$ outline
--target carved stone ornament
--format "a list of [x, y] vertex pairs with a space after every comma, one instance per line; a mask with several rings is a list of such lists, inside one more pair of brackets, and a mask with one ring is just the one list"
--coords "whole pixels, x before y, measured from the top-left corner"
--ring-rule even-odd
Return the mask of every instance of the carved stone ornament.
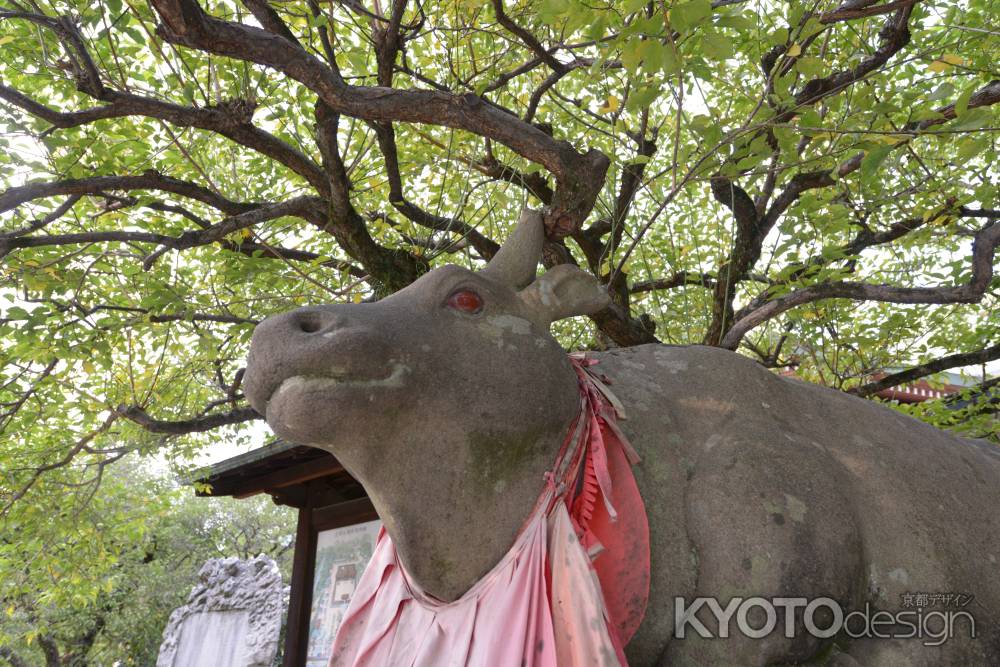
[[277, 652], [282, 619], [287, 600], [287, 587], [283, 586], [280, 573], [275, 562], [265, 555], [246, 561], [237, 558], [209, 559], [199, 573], [199, 581], [190, 594], [186, 603], [171, 614], [165, 629], [156, 667], [270, 667]]

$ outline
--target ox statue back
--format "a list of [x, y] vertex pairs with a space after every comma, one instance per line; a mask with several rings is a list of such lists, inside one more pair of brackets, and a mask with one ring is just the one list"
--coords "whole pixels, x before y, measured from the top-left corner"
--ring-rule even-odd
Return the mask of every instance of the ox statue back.
[[[869, 401], [777, 376], [738, 354], [710, 347], [645, 345], [590, 354], [628, 414], [620, 425], [643, 460], [632, 470], [647, 510], [650, 538], [650, 592], [644, 620], [626, 650], [631, 665], [1000, 665], [1000, 452], [988, 443], [958, 438]], [[412, 580], [441, 600], [457, 599], [502, 558], [538, 497], [542, 482], [580, 408], [576, 373], [548, 329], [552, 321], [603, 309], [609, 297], [593, 276], [563, 264], [535, 277], [544, 234], [541, 216], [527, 210], [507, 243], [481, 272], [444, 265], [380, 302], [306, 307], [269, 318], [255, 330], [245, 380], [247, 398], [281, 438], [331, 451], [367, 490]], [[882, 614], [873, 634], [849, 623], [833, 636], [823, 637], [832, 620], [805, 627], [806, 608], [780, 605], [787, 598], [835, 601], [841, 610]], [[738, 615], [758, 629], [770, 619], [761, 605], [743, 614], [731, 600], [778, 600], [776, 630], [759, 639], [737, 630]], [[703, 598], [713, 598], [729, 622], [724, 625]]]

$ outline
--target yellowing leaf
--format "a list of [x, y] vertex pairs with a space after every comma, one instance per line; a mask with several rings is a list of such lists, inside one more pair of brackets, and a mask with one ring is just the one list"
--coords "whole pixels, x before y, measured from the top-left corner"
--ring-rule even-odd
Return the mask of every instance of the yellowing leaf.
[[252, 235], [252, 230], [249, 228], [245, 228], [240, 230], [240, 233], [243, 238], [250, 238]]
[[786, 55], [790, 57], [796, 57], [800, 55], [802, 51], [800, 44], [794, 43], [787, 49]]
[[361, 303], [363, 298], [361, 294], [357, 293], [353, 295], [352, 299], [353, 303]]
[[614, 95], [609, 95], [604, 103], [599, 107], [598, 111], [601, 113], [613, 113], [619, 109], [620, 105], [620, 100]]
[[965, 59], [955, 54], [945, 54], [940, 59], [936, 59], [929, 65], [929, 69], [933, 72], [944, 72], [956, 65], [961, 65], [965, 63]]
[[14, 41], [14, 39], [15, 39], [13, 35], [7, 35], [3, 37], [0, 37], [0, 45], [3, 45]]
[[874, 139], [878, 142], [889, 145], [895, 145], [909, 141], [912, 138], [911, 135], [882, 135]]

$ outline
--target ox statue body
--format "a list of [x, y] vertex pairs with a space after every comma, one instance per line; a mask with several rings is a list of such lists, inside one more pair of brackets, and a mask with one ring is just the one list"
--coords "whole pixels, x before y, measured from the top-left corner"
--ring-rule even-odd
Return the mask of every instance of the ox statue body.
[[[643, 460], [633, 470], [648, 513], [651, 555], [650, 596], [643, 623], [626, 648], [631, 665], [1000, 665], [1000, 452], [987, 443], [960, 439], [866, 400], [776, 376], [743, 356], [711, 347], [646, 345], [592, 354], [628, 414], [620, 425]], [[540, 215], [527, 210], [508, 242], [481, 272], [445, 265], [379, 302], [308, 307], [269, 318], [254, 333], [245, 383], [248, 398], [281, 438], [331, 451], [367, 490], [411, 578], [442, 601], [456, 599], [501, 559], [539, 496], [543, 479], [579, 409], [577, 379], [564, 351], [548, 333], [551, 321], [604, 308], [608, 296], [592, 276], [565, 265], [535, 277], [544, 234]], [[742, 635], [731, 622], [729, 638], [702, 638], [688, 622], [683, 640], [675, 636], [675, 615], [699, 597], [715, 597], [724, 609], [731, 598], [831, 598], [845, 610], [915, 611], [916, 594], [954, 594], [919, 612], [946, 611], [944, 600], [961, 599], [977, 625], [972, 639], [968, 619], [960, 617], [946, 642], [904, 637], [906, 626], [878, 625], [876, 631], [896, 637], [814, 637], [802, 627], [804, 609], [796, 608], [789, 638], [780, 607], [776, 631], [759, 640]], [[695, 616], [713, 635], [721, 632], [707, 605]], [[939, 631], [943, 617], [926, 619], [932, 632]]]

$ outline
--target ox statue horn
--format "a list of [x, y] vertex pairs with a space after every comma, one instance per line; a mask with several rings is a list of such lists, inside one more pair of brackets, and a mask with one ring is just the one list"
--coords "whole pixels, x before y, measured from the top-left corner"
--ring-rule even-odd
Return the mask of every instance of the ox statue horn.
[[541, 212], [524, 207], [515, 228], [497, 253], [480, 272], [486, 276], [503, 283], [515, 289], [522, 289], [534, 281], [544, 239], [544, 227]]

